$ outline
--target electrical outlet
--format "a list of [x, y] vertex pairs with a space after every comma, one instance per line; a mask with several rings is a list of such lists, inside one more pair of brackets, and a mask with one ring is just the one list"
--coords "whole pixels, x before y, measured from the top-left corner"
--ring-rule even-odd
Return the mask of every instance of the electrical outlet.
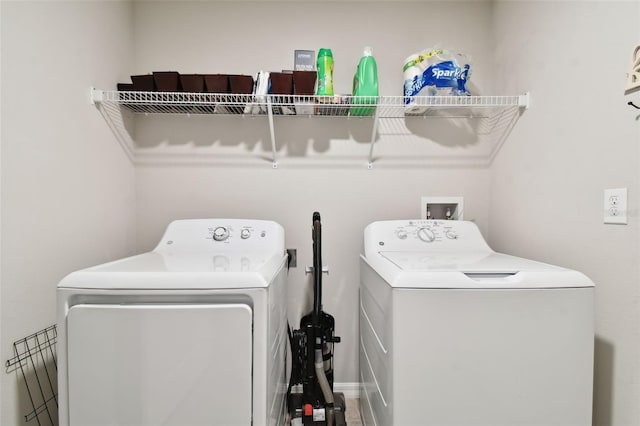
[[627, 188], [618, 188], [614, 189], [604, 189], [604, 224], [627, 224]]

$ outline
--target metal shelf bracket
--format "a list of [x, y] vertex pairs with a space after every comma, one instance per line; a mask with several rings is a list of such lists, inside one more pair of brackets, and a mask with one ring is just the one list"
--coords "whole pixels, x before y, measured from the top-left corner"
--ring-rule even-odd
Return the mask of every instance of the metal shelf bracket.
[[276, 151], [275, 134], [274, 127], [273, 112], [273, 108], [272, 101], [270, 95], [267, 98], [267, 107], [269, 126], [271, 142], [272, 152], [272, 166], [275, 170], [278, 166], [276, 156]]

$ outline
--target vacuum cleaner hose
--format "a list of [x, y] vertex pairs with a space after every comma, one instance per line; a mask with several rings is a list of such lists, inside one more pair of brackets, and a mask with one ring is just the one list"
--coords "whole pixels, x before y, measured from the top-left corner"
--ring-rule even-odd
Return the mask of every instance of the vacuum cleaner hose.
[[322, 350], [315, 350], [315, 368], [317, 379], [326, 402], [326, 426], [334, 426], [334, 396], [331, 388], [325, 374]]

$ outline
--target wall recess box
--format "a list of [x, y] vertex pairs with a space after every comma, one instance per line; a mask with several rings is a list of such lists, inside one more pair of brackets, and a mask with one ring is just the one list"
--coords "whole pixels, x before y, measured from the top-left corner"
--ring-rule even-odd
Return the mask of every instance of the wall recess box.
[[459, 196], [434, 197], [430, 196], [423, 196], [421, 199], [421, 203], [420, 210], [422, 219], [443, 220], [463, 220], [463, 197]]

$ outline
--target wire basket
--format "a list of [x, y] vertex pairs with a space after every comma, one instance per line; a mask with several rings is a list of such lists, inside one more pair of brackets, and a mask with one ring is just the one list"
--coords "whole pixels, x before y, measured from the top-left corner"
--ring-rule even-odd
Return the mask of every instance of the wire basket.
[[57, 333], [56, 326], [53, 325], [17, 341], [13, 343], [14, 357], [6, 361], [6, 372], [10, 373], [19, 370], [24, 381], [32, 410], [24, 416], [26, 422], [36, 420], [39, 426], [56, 426], [58, 414], [57, 387], [57, 368], [56, 351]]

